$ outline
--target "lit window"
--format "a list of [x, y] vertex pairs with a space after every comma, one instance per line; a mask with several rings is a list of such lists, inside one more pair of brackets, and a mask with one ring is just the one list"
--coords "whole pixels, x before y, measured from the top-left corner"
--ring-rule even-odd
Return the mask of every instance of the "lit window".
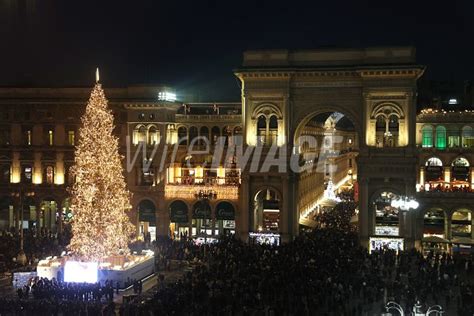
[[27, 145], [31, 145], [32, 143], [32, 132], [31, 130], [27, 130], [26, 133], [26, 143]]
[[48, 143], [51, 147], [54, 143], [54, 135], [52, 130], [49, 130], [48, 133]]
[[438, 126], [437, 128], [436, 126], [436, 147], [440, 149], [445, 149], [446, 147], [446, 128], [442, 126]]
[[453, 98], [449, 99], [448, 103], [451, 105], [455, 105], [459, 103], [458, 102], [456, 98]]
[[54, 168], [51, 166], [47, 166], [45, 172], [46, 183], [49, 184], [53, 184], [54, 180]]
[[31, 183], [32, 181], [32, 167], [30, 166], [25, 166], [23, 170], [23, 182], [27, 183]]
[[422, 130], [422, 147], [433, 147], [433, 128], [430, 126], [424, 126]]
[[70, 146], [74, 146], [75, 144], [75, 132], [73, 130], [69, 130], [71, 131], [68, 131], [68, 143]]

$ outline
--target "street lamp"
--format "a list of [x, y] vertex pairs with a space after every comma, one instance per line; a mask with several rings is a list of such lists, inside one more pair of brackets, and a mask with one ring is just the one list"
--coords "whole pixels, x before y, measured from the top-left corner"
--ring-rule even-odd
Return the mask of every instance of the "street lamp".
[[416, 209], [419, 207], [419, 203], [415, 200], [413, 198], [409, 198], [406, 196], [400, 196], [390, 202], [392, 207], [400, 209], [402, 211], [408, 211], [411, 209]]
[[400, 315], [400, 316], [404, 316], [404, 311], [402, 307], [397, 303], [393, 301], [389, 301], [388, 303], [387, 301], [386, 308], [385, 306], [387, 312], [391, 311], [389, 310], [394, 310], [401, 314]]

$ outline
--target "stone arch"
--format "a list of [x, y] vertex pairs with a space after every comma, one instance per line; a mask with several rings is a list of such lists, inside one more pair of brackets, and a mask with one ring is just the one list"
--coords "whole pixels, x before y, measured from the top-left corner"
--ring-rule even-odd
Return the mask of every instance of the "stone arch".
[[255, 120], [258, 116], [263, 115], [268, 119], [269, 119], [271, 115], [276, 115], [279, 120], [283, 119], [283, 115], [280, 109], [276, 104], [270, 103], [264, 102], [266, 103], [261, 103], [256, 106], [252, 112], [251, 118]]
[[403, 110], [400, 105], [394, 102], [378, 102], [373, 108], [370, 117], [375, 120], [378, 116], [382, 116], [388, 119], [391, 115], [395, 115], [396, 116], [400, 119], [404, 119], [405, 118], [405, 114]]
[[335, 106], [330, 106], [318, 107], [318, 110], [307, 112], [301, 113], [294, 121], [292, 125], [293, 134], [290, 133], [290, 135], [294, 135], [292, 140], [295, 145], [296, 141], [299, 136], [300, 136], [303, 129], [311, 119], [318, 115], [325, 113], [332, 113], [337, 112], [342, 114], [348, 118], [354, 125], [357, 136], [359, 142], [357, 143], [362, 144], [361, 139], [363, 139], [362, 131], [361, 118], [354, 114], [350, 111], [346, 109], [339, 106], [333, 105]]

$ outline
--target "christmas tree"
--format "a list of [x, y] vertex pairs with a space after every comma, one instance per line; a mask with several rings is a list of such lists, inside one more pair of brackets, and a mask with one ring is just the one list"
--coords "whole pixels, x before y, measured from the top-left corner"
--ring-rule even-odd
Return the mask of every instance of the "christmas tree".
[[129, 253], [128, 244], [134, 229], [128, 217], [127, 212], [130, 208], [130, 194], [126, 187], [121, 161], [123, 157], [118, 154], [118, 138], [113, 135], [114, 124], [113, 115], [108, 106], [108, 102], [100, 83], [97, 82], [92, 92], [84, 114], [81, 119], [82, 125], [79, 131], [78, 143], [75, 149], [75, 163], [71, 170], [76, 179], [71, 191], [73, 216], [72, 227], [73, 236], [69, 247], [74, 257], [86, 261], [101, 261], [106, 257]]

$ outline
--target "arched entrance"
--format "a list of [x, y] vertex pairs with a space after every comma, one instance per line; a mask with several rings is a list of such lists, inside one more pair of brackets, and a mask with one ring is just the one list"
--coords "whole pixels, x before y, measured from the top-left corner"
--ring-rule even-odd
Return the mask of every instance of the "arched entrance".
[[254, 203], [253, 214], [251, 214], [252, 222], [251, 228], [253, 232], [269, 232], [278, 233], [280, 230], [280, 211], [281, 213], [280, 204], [280, 198], [279, 193], [275, 190], [271, 188], [267, 188], [259, 191], [255, 194], [254, 199]]
[[424, 253], [434, 252], [435, 253], [444, 252], [448, 251], [449, 242], [447, 238], [446, 229], [447, 223], [445, 214], [444, 210], [440, 209], [430, 209], [424, 213], [423, 220], [423, 236], [422, 245]]
[[391, 204], [392, 200], [396, 197], [396, 193], [389, 191], [383, 191], [375, 197], [373, 205], [375, 212], [375, 221], [374, 234], [377, 236], [399, 236], [400, 232], [399, 226], [400, 222], [400, 216], [398, 208], [392, 207]]
[[354, 121], [342, 112], [328, 111], [311, 115], [302, 121], [296, 131], [294, 142], [295, 147], [294, 152], [299, 154], [299, 164], [297, 188], [297, 207], [300, 212], [300, 224], [307, 225], [313, 223], [303, 220], [309, 218], [313, 218], [321, 203], [326, 186], [330, 181], [335, 192], [344, 186], [350, 191], [357, 177], [357, 169], [356, 158], [358, 154], [359, 142], [359, 136]]
[[182, 237], [185, 238], [189, 237], [189, 227], [188, 208], [187, 204], [181, 200], [177, 200], [172, 202], [169, 206], [170, 226], [170, 233], [172, 238], [178, 239]]
[[216, 226], [216, 230], [219, 235], [235, 234], [235, 211], [234, 207], [231, 203], [226, 201], [222, 201], [217, 204], [215, 210]]
[[213, 231], [212, 212], [209, 202], [210, 201], [206, 199], [202, 199], [197, 202], [193, 205], [192, 216], [192, 229], [191, 236], [196, 237], [201, 237], [206, 238], [213, 235]]
[[139, 236], [143, 238], [143, 240], [150, 242], [156, 240], [156, 209], [155, 205], [150, 199], [145, 199], [140, 202], [138, 206], [139, 228]]
[[466, 253], [472, 253], [473, 243], [473, 230], [472, 232], [473, 220], [472, 211], [468, 209], [462, 208], [464, 209], [458, 209], [453, 212], [451, 220], [451, 232], [452, 236], [451, 241], [453, 245], [453, 252]]

